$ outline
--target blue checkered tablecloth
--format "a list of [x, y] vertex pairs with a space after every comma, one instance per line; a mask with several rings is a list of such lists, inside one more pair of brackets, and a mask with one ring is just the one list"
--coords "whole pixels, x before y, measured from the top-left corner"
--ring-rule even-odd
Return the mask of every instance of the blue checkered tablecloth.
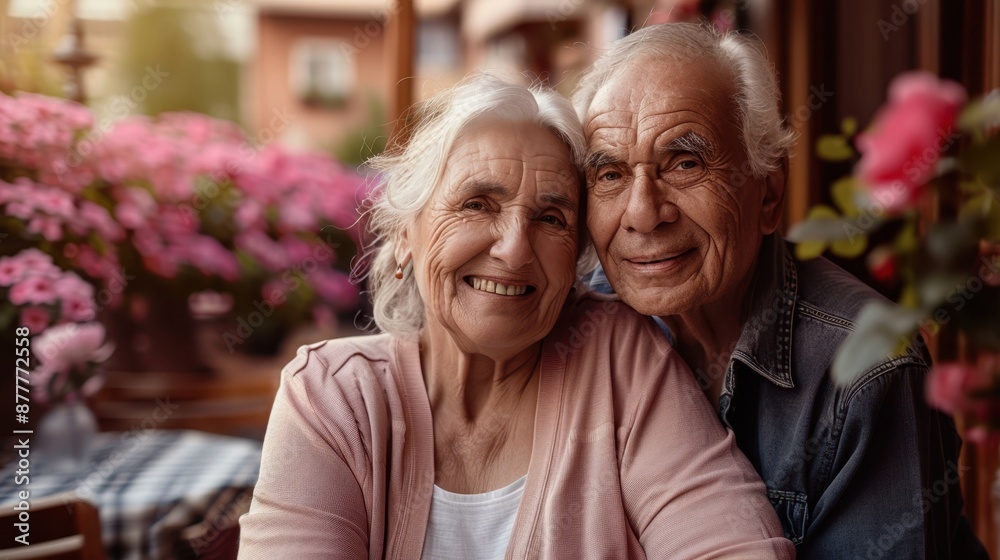
[[44, 461], [32, 462], [30, 482], [27, 486], [15, 486], [15, 464], [8, 464], [0, 474], [0, 507], [8, 507], [13, 504], [18, 491], [29, 489], [32, 499], [72, 491], [97, 506], [101, 517], [103, 538], [109, 558], [134, 559], [172, 559], [180, 556], [178, 541], [184, 528], [204, 521], [209, 511], [213, 515], [226, 511], [228, 502], [239, 500], [247, 503], [259, 472], [261, 445], [258, 441], [190, 431], [149, 430], [137, 432], [98, 434], [83, 470], [47, 470]]

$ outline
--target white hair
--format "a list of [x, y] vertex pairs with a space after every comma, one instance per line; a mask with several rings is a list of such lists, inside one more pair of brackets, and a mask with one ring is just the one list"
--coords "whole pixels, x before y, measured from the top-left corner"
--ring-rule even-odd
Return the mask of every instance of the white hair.
[[[573, 96], [573, 101], [581, 121], [585, 118], [598, 91], [607, 83], [630, 67], [630, 63], [641, 58], [664, 58], [692, 60], [708, 58], [716, 60], [724, 70], [731, 72], [742, 132], [742, 140], [752, 175], [759, 178], [780, 167], [782, 161], [788, 154], [795, 141], [796, 134], [785, 126], [779, 109], [780, 91], [773, 69], [767, 58], [763, 44], [758, 39], [731, 32], [721, 33], [711, 26], [693, 23], [674, 23], [647, 27], [613, 43], [609, 49], [582, 77]], [[655, 68], [648, 68], [648, 72], [656, 72]]]
[[[427, 204], [435, 188], [443, 176], [446, 162], [456, 138], [471, 124], [484, 118], [533, 122], [553, 132], [568, 146], [575, 170], [580, 168], [586, 149], [581, 125], [569, 101], [550, 89], [539, 87], [525, 87], [488, 74], [477, 73], [415, 107], [409, 140], [368, 161], [369, 166], [378, 172], [378, 188], [369, 202], [367, 227], [372, 239], [361, 265], [355, 272], [355, 278], [364, 277], [366, 268], [375, 324], [384, 332], [397, 334], [418, 331], [425, 323], [424, 308], [412, 270], [406, 271], [402, 279], [395, 279], [397, 244], [404, 229]], [[581, 232], [585, 229], [581, 220]]]

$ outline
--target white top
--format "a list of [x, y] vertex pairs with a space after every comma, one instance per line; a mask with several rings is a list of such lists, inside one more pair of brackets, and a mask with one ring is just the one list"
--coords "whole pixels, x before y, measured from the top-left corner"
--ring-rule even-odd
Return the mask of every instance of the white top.
[[525, 484], [526, 475], [507, 486], [490, 492], [475, 494], [457, 494], [434, 485], [431, 506], [422, 555], [422, 560], [503, 560]]

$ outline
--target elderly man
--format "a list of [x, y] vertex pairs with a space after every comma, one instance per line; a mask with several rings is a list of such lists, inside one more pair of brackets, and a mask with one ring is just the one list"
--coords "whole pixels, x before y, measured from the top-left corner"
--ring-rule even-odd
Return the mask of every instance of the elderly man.
[[642, 313], [660, 318], [671, 340], [694, 371], [703, 390], [765, 482], [769, 497], [801, 558], [878, 559], [987, 558], [963, 516], [957, 461], [960, 440], [949, 417], [928, 409], [923, 397], [927, 359], [915, 354], [884, 360], [847, 387], [834, 387], [829, 374], [830, 363], [864, 303], [881, 296], [827, 260], [797, 261], [777, 232], [781, 220], [789, 150], [795, 137], [781, 122], [776, 80], [759, 42], [691, 23], [648, 27], [615, 43], [582, 79], [574, 100], [587, 134], [588, 227], [608, 281], [623, 300]]

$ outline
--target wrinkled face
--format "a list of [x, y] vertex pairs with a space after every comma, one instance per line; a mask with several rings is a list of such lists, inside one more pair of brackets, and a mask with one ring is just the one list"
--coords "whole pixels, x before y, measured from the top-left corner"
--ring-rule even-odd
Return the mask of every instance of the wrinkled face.
[[658, 58], [630, 62], [630, 68], [599, 90], [584, 121], [588, 145], [586, 169], [589, 231], [610, 283], [625, 302], [644, 314], [665, 316], [682, 313], [732, 294], [747, 282], [763, 235], [778, 225], [761, 214], [767, 202], [767, 180], [754, 178], [748, 171], [731, 81], [721, 67], [709, 60], [674, 60]]
[[446, 169], [429, 202], [407, 230], [405, 243], [411, 252], [414, 274], [425, 305], [428, 327], [443, 327], [464, 350], [489, 354], [521, 351], [545, 336], [551, 330], [575, 281], [580, 197], [578, 177], [566, 145], [551, 131], [530, 122], [486, 120], [471, 125], [456, 141], [446, 163]]

